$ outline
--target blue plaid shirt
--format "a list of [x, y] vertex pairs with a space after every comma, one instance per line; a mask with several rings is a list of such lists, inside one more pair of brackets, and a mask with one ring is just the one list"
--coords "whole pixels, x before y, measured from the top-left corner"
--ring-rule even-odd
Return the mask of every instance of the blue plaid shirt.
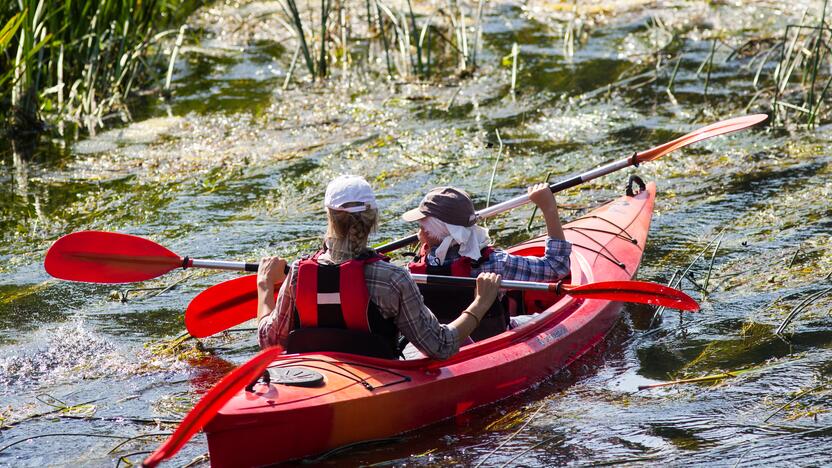
[[[482, 272], [491, 272], [501, 275], [504, 280], [511, 280], [553, 282], [568, 276], [570, 272], [570, 257], [572, 245], [569, 241], [547, 238], [544, 257], [532, 257], [513, 255], [501, 249], [495, 249], [487, 260], [472, 269], [471, 276], [475, 277]], [[447, 266], [460, 257], [457, 245], [448, 250], [443, 266]], [[435, 254], [435, 247], [428, 253], [426, 261], [429, 265], [440, 266]]]

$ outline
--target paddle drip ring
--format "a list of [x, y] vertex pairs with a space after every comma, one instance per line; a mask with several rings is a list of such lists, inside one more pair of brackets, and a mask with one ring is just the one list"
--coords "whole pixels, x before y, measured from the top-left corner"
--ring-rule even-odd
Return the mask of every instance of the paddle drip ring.
[[265, 369], [262, 375], [254, 380], [250, 384], [245, 387], [245, 392], [254, 392], [254, 387], [262, 378], [262, 382], [267, 385], [271, 382], [271, 375], [268, 369]]
[[182, 261], [182, 266], [183, 270], [188, 268], [189, 266], [190, 259], [189, 256], [185, 256]]
[[638, 155], [638, 151], [634, 152], [631, 158], [631, 163], [634, 167], [638, 167], [640, 163], [639, 164]]
[[560, 295], [562, 294], [562, 290], [563, 280], [559, 280], [557, 284], [555, 290], [556, 295]]
[[636, 175], [630, 175], [627, 184], [626, 190], [625, 192], [627, 196], [631, 197], [635, 196], [636, 192], [633, 191], [633, 184], [634, 182], [638, 185], [639, 189], [638, 194], [646, 190], [646, 185], [640, 177]]

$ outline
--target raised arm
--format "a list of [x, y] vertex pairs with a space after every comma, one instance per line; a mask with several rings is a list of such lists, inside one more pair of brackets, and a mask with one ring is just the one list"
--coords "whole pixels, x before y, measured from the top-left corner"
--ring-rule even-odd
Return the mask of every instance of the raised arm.
[[556, 202], [554, 195], [549, 188], [547, 184], [541, 183], [528, 188], [528, 192], [530, 200], [535, 203], [543, 215], [546, 224], [548, 236], [553, 239], [565, 240], [564, 234], [561, 224]]

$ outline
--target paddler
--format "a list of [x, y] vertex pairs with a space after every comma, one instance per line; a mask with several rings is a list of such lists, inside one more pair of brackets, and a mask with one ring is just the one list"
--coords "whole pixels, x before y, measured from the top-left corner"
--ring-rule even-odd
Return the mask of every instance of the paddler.
[[[554, 195], [545, 183], [528, 187], [529, 198], [539, 208], [545, 220], [548, 237], [543, 257], [535, 257], [513, 255], [492, 246], [487, 229], [476, 224], [478, 220], [471, 198], [465, 191], [452, 187], [438, 187], [427, 193], [417, 208], [409, 211], [402, 216], [405, 221], [418, 221], [420, 225], [418, 236], [423, 247], [408, 267], [412, 273], [476, 277], [484, 273], [497, 273], [504, 279], [543, 282], [555, 282], [569, 275], [571, 244], [565, 239]], [[522, 300], [497, 300], [472, 336], [476, 340], [484, 339], [520, 325], [528, 320], [529, 315], [522, 315]], [[455, 320], [461, 304], [471, 300], [468, 290], [446, 286], [419, 284], [425, 303], [444, 322]]]
[[[499, 292], [500, 276], [494, 272], [477, 275], [477, 285], [468, 302], [462, 304], [455, 320], [443, 325], [424, 303], [418, 288], [405, 268], [394, 265], [368, 247], [368, 235], [377, 228], [378, 214], [375, 196], [369, 184], [361, 176], [343, 175], [331, 181], [326, 189], [324, 202], [328, 223], [322, 250], [293, 263], [286, 282], [285, 260], [277, 257], [266, 257], [261, 260], [257, 278], [258, 286], [258, 334], [261, 347], [281, 345], [290, 352], [337, 350], [393, 358], [399, 355], [398, 338], [400, 333], [417, 349], [427, 356], [437, 359], [445, 359], [456, 353], [491, 307]], [[276, 302], [274, 296], [274, 284], [283, 281]]]

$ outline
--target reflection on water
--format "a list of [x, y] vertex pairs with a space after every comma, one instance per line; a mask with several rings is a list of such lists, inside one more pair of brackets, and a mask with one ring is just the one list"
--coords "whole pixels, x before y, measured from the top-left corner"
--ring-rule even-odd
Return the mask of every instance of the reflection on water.
[[[140, 285], [86, 285], [52, 281], [41, 268], [45, 250], [60, 234], [83, 229], [113, 230], [146, 236], [181, 254], [207, 258], [252, 260], [269, 252], [293, 257], [316, 248], [323, 225], [322, 193], [328, 179], [343, 172], [364, 174], [377, 190], [383, 221], [375, 241], [398, 237], [413, 228], [397, 218], [434, 185], [451, 184], [467, 188], [483, 206], [498, 149], [497, 128], [506, 147], [498, 163], [491, 201], [510, 198], [549, 174], [557, 178], [644, 150], [718, 119], [766, 109], [764, 100], [750, 103], [758, 66], [765, 77], [778, 65], [730, 53], [752, 37], [780, 37], [785, 23], [798, 22], [804, 6], [786, 12], [775, 2], [724, 4], [693, 2], [658, 7], [642, 2], [582, 2], [579, 15], [552, 2], [532, 1], [522, 7], [505, 3], [489, 4], [485, 16], [480, 70], [469, 78], [449, 77], [436, 84], [386, 81], [368, 77], [281, 89], [293, 50], [277, 40], [282, 27], [270, 5], [260, 2], [205, 7], [192, 17], [203, 38], [182, 48], [170, 103], [147, 102], [132, 111], [137, 121], [64, 146], [46, 141], [28, 149], [3, 142], [0, 199], [0, 448], [24, 437], [55, 432], [137, 436], [165, 432], [170, 427], [153, 419], [180, 418], [211, 383], [257, 350], [252, 331], [243, 329], [201, 341], [176, 339], [184, 329], [182, 312], [197, 293], [233, 273], [175, 272]], [[600, 348], [527, 393], [396, 439], [315, 461], [320, 464], [547, 466], [566, 464], [822, 464], [829, 449], [829, 395], [832, 294], [823, 293], [832, 283], [832, 158], [828, 150], [832, 129], [823, 125], [814, 130], [759, 129], [697, 144], [630, 171], [657, 182], [660, 191], [640, 278], [665, 283], [674, 278], [703, 305], [698, 314], [661, 313], [647, 306], [626, 306], [623, 318]], [[150, 449], [159, 439], [143, 439], [108, 454], [119, 441], [90, 437], [40, 439], [0, 451], [0, 465], [107, 464], [128, 452]], [[627, 173], [611, 175], [558, 195], [567, 217], [620, 194]], [[488, 222], [500, 245], [527, 239], [528, 206]], [[511, 70], [503, 61], [515, 42], [519, 45], [518, 93], [509, 94]], [[196, 437], [175, 460], [181, 465], [208, 451], [203, 437]], [[642, 385], [735, 372], [706, 382], [639, 390]], [[94, 401], [83, 415], [47, 404], [46, 394], [70, 405]], [[774, 332], [792, 312], [795, 316], [780, 336]], [[50, 410], [59, 416], [26, 418]], [[820, 6], [809, 2], [810, 17]]]

